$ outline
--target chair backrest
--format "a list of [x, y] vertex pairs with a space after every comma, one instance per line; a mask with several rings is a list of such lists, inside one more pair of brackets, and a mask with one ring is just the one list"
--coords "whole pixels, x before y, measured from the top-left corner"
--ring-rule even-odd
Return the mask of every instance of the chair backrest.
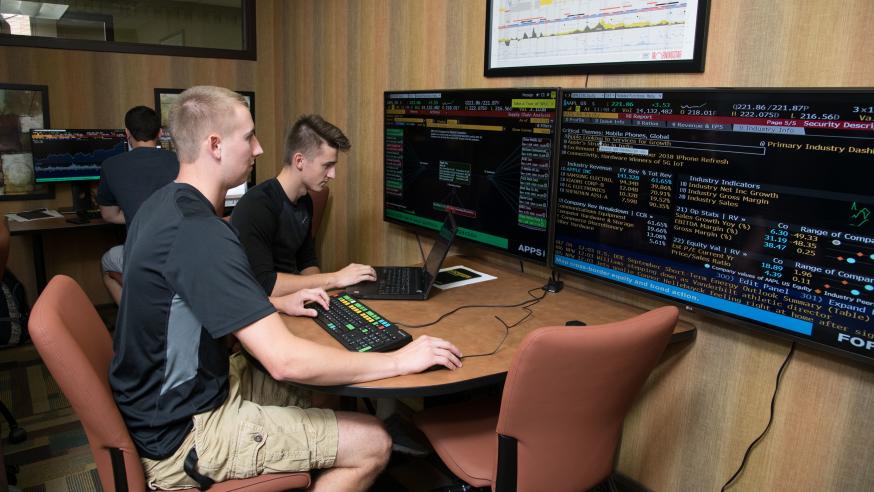
[[121, 415], [113, 399], [108, 379], [110, 363], [113, 355], [111, 336], [87, 296], [72, 278], [61, 275], [52, 278], [34, 305], [29, 322], [29, 331], [33, 342], [53, 377], [79, 417], [85, 430], [104, 490], [116, 490], [113, 476], [110, 449], [119, 449], [124, 460], [128, 490], [145, 490], [144, 474], [140, 460]]
[[[624, 419], [635, 397], [659, 359], [677, 322], [679, 311], [674, 307], [662, 307], [624, 321], [594, 326], [556, 326], [537, 329], [525, 338], [514, 357], [504, 387], [497, 430], [498, 435], [513, 437], [516, 441], [516, 481], [518, 490], [588, 490], [612, 474], [615, 453]], [[501, 471], [496, 469], [493, 483], [500, 489]]]
[[329, 187], [325, 185], [321, 191], [310, 191], [308, 192], [313, 202], [313, 214], [311, 226], [311, 235], [316, 238], [326, 208], [329, 195]]

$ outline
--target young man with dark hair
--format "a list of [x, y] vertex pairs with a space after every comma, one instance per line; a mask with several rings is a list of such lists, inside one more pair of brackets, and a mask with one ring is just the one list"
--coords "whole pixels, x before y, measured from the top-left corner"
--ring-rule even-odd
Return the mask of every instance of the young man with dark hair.
[[306, 288], [320, 287], [326, 289], [341, 288], [363, 281], [376, 279], [375, 272], [371, 266], [352, 263], [337, 272], [321, 273], [311, 231], [313, 204], [308, 192], [322, 190], [334, 176], [339, 151], [348, 151], [350, 142], [340, 129], [316, 115], [307, 115], [299, 118], [286, 134], [283, 166], [277, 176], [250, 189], [238, 202], [232, 213], [231, 222], [236, 227], [257, 279], [268, 294], [280, 295]]
[[[157, 148], [157, 143], [161, 133], [160, 120], [156, 112], [150, 108], [143, 106], [138, 106], [129, 110], [125, 116], [125, 131], [130, 151], [109, 158], [102, 163], [101, 176], [96, 198], [103, 219], [108, 222], [129, 225], [140, 206], [153, 192], [175, 179], [179, 168], [175, 153]], [[123, 244], [112, 248], [103, 255], [101, 262], [104, 282], [114, 301], [119, 302], [122, 288], [119, 279], [123, 270]]]
[[[170, 110], [170, 125], [181, 168], [176, 180], [157, 191], [144, 203], [131, 226], [125, 256], [124, 287], [114, 339], [114, 355], [110, 370], [110, 383], [116, 401], [142, 459], [149, 487], [163, 489], [208, 486], [209, 482], [272, 473], [324, 469], [315, 479], [312, 491], [367, 490], [388, 461], [391, 441], [378, 420], [368, 415], [310, 408], [308, 393], [279, 380], [314, 385], [342, 385], [419, 372], [437, 364], [453, 370], [461, 365], [459, 349], [445, 340], [422, 335], [403, 348], [391, 353], [357, 353], [300, 339], [289, 331], [277, 311], [291, 315], [315, 316], [315, 310], [303, 307], [310, 300], [327, 307], [327, 294], [321, 289], [307, 289], [288, 295], [267, 297], [255, 278], [232, 226], [217, 216], [227, 190], [244, 182], [262, 151], [244, 98], [224, 88], [201, 86], [185, 90]], [[262, 364], [266, 372], [252, 367], [244, 354], [228, 355], [222, 338], [233, 333], [249, 354]]]

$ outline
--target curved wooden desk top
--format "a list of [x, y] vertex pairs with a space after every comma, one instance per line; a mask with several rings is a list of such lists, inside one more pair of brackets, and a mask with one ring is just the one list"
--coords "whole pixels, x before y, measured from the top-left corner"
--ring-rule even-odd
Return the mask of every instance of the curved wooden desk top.
[[[526, 334], [541, 326], [564, 325], [567, 320], [579, 320], [592, 325], [620, 320], [642, 313], [641, 309], [567, 287], [558, 293], [548, 294], [537, 304], [530, 308], [533, 313], [529, 318], [512, 328], [502, 344], [506, 329], [496, 316], [512, 326], [528, 314], [523, 308], [467, 308], [448, 316], [438, 323], [424, 328], [410, 328], [406, 326], [427, 323], [460, 306], [474, 304], [497, 305], [513, 305], [532, 298], [528, 293], [531, 288], [534, 296], [542, 296], [546, 278], [503, 268], [468, 257], [448, 257], [443, 266], [462, 265], [493, 275], [498, 279], [446, 290], [433, 289], [428, 301], [388, 301], [366, 300], [366, 304], [388, 319], [400, 325], [414, 337], [426, 334], [448, 339], [464, 353], [463, 367], [455, 371], [440, 369], [412, 375], [401, 376], [348, 386], [322, 387], [317, 389], [347, 396], [378, 397], [432, 396], [452, 393], [502, 381], [505, 377], [516, 349]], [[319, 343], [340, 345], [311, 319], [284, 316], [285, 323], [294, 334]], [[681, 321], [675, 330], [674, 339], [692, 338], [696, 329], [691, 325]], [[497, 349], [493, 355], [470, 357], [479, 354], [489, 354]]]

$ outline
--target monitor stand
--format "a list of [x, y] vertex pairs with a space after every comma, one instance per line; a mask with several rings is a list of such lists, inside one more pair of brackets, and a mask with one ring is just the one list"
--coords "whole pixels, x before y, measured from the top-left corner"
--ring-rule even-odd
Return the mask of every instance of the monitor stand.
[[96, 205], [92, 197], [90, 182], [86, 181], [71, 182], [71, 186], [73, 209], [76, 214], [75, 218], [66, 219], [69, 223], [84, 224], [90, 222], [89, 211], [95, 209]]

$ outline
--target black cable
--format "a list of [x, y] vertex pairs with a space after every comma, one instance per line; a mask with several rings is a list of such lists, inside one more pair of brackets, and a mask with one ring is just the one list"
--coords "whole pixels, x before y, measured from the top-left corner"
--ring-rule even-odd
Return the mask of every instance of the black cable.
[[766, 426], [759, 436], [749, 445], [743, 457], [741, 465], [726, 483], [722, 486], [721, 491], [724, 492], [729, 485], [739, 476], [744, 469], [748, 459], [754, 447], [761, 441], [768, 431], [773, 421], [777, 393], [779, 388], [783, 373], [795, 350], [796, 343], [792, 342], [790, 349], [777, 374], [774, 392], [771, 401], [769, 419]]
[[523, 274], [524, 272], [524, 265], [522, 260], [520, 258], [519, 262], [520, 266], [520, 270]]
[[500, 348], [503, 344], [509, 334], [509, 329], [508, 325], [498, 318], [505, 326], [505, 331], [504, 335], [494, 350], [488, 353], [477, 354], [461, 356], [461, 360], [469, 359], [471, 358], [489, 356], [495, 354]]
[[547, 290], [539, 297], [532, 295], [532, 291], [543, 289], [540, 286], [527, 291], [531, 298], [515, 304], [509, 305], [462, 305], [442, 315], [435, 320], [434, 321], [422, 324], [414, 325], [394, 321], [394, 324], [407, 328], [422, 328], [436, 324], [445, 318], [463, 309], [474, 308], [497, 308], [528, 307], [535, 304], [541, 300], [547, 295]]
[[509, 334], [510, 329], [520, 324], [533, 315], [533, 311], [529, 308], [536, 304], [545, 296], [546, 292], [539, 298], [531, 300], [531, 304], [522, 307], [527, 313], [524, 317], [509, 326], [506, 322], [496, 315], [494, 317], [505, 326], [505, 333], [501, 340], [493, 351], [487, 353], [468, 355], [461, 357], [462, 360], [471, 358], [487, 356], [493, 355], [499, 351]]

